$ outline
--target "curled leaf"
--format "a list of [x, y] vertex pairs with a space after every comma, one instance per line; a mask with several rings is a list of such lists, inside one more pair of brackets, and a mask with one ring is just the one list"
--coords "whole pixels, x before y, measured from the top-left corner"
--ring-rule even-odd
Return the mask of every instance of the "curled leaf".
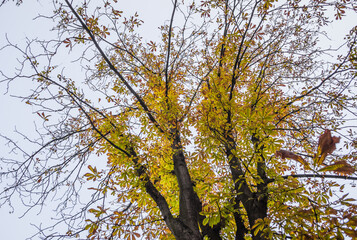
[[326, 129], [324, 133], [319, 137], [318, 151], [316, 156], [315, 159], [315, 164], [320, 165], [322, 164], [327, 155], [332, 153], [336, 148], [336, 143], [339, 143], [340, 141], [340, 137], [331, 136], [331, 131]]
[[302, 164], [305, 168], [310, 169], [311, 169], [307, 161], [300, 156], [290, 151], [284, 150], [280, 150], [275, 153], [276, 155], [277, 156], [282, 158], [283, 159], [287, 158], [292, 159]]

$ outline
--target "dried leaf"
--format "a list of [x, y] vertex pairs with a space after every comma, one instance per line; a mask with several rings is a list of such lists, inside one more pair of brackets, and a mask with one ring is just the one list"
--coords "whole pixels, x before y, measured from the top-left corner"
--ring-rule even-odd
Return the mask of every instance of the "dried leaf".
[[283, 159], [287, 158], [292, 159], [302, 164], [305, 168], [310, 169], [311, 169], [307, 161], [300, 156], [290, 151], [284, 150], [280, 150], [276, 152], [276, 156], [281, 157]]
[[339, 143], [340, 141], [340, 137], [331, 136], [331, 131], [326, 129], [324, 133], [319, 137], [318, 152], [315, 158], [315, 164], [320, 165], [322, 164], [327, 155], [332, 153], [336, 148], [336, 143]]

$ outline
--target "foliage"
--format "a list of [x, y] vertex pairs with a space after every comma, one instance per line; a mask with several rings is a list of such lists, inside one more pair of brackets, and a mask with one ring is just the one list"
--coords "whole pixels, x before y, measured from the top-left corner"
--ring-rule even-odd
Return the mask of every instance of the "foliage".
[[[344, 185], [338, 182], [338, 178], [355, 179], [357, 140], [355, 126], [349, 127], [349, 119], [356, 120], [356, 27], [345, 39], [344, 51], [337, 52], [322, 48], [320, 44], [331, 23], [357, 11], [355, 4], [347, 0], [336, 1], [314, 0], [305, 1], [233, 0], [174, 1], [170, 21], [160, 27], [161, 36], [160, 40], [148, 40], [139, 35], [140, 28], [146, 24], [137, 15], [128, 16], [120, 9], [120, 1], [78, 2], [54, 1], [55, 28], [58, 38], [45, 41], [31, 41], [24, 50], [9, 42], [8, 47], [15, 48], [25, 56], [22, 66], [15, 76], [4, 76], [4, 82], [25, 78], [33, 80], [38, 87], [24, 100], [36, 110], [43, 123], [41, 148], [28, 154], [25, 160], [7, 160], [10, 168], [0, 176], [14, 179], [2, 193], [2, 199], [6, 201], [12, 198], [16, 192], [33, 192], [30, 201], [33, 205], [43, 205], [54, 189], [63, 194], [62, 221], [69, 226], [66, 234], [50, 234], [48, 238], [78, 238], [85, 229], [88, 239], [328, 239], [357, 238], [357, 203], [343, 191]], [[64, 53], [70, 55], [79, 55], [78, 61], [72, 63], [77, 70], [84, 69], [86, 74], [82, 80], [65, 68], [60, 70], [56, 57]], [[68, 205], [79, 205], [79, 189], [83, 185], [93, 192], [92, 196], [76, 214], [68, 210]], [[341, 143], [345, 150], [337, 149]]]

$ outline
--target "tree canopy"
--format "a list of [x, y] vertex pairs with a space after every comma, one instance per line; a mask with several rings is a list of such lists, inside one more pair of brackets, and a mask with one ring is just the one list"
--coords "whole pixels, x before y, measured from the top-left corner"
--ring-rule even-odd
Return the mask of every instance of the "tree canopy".
[[[357, 25], [351, 29], [341, 44], [327, 41], [335, 34], [329, 27], [337, 21], [344, 21], [349, 16], [356, 16], [357, 5], [351, 0], [276, 0], [211, 0], [193, 1], [173, 0], [171, 9], [158, 9], [171, 17], [159, 27], [160, 37], [155, 39], [140, 34], [145, 25], [138, 14], [128, 15], [121, 7], [121, 1], [53, 1], [53, 10], [38, 21], [53, 20], [54, 37], [29, 39], [24, 49], [9, 41], [2, 49], [14, 49], [24, 55], [12, 75], [2, 72], [1, 83], [30, 80], [35, 86], [28, 95], [22, 97], [42, 121], [37, 137], [26, 139], [40, 146], [32, 152], [25, 152], [17, 142], [8, 138], [9, 145], [21, 151], [24, 157], [2, 158], [4, 164], [0, 176], [4, 186], [1, 192], [1, 205], [19, 195], [31, 207], [42, 206], [55, 195], [61, 199], [57, 211], [63, 216], [58, 221], [66, 225], [66, 232], [56, 232], [51, 228], [39, 229], [39, 234], [48, 239], [60, 239], [86, 237], [90, 239], [176, 239], [180, 240], [213, 239], [332, 239], [357, 238], [357, 205], [355, 199], [349, 197], [340, 179], [356, 180], [357, 60]], [[83, 189], [91, 192], [90, 196], [81, 194]], [[76, 59], [68, 63], [67, 58]]]

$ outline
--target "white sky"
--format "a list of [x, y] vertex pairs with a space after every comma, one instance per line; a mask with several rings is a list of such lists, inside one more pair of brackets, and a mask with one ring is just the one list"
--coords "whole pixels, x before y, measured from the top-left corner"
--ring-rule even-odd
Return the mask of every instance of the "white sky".
[[[27, 1], [23, 7], [15, 7], [13, 3], [6, 4], [0, 8], [0, 19], [1, 23], [0, 32], [0, 46], [3, 46], [6, 42], [5, 33], [7, 33], [10, 40], [14, 42], [24, 42], [26, 36], [30, 37], [35, 36], [36, 33], [40, 33], [41, 29], [40, 27], [35, 27], [31, 20], [31, 15], [34, 16], [32, 11], [37, 3], [31, 4]], [[2, 114], [0, 126], [0, 133], [4, 135], [12, 135], [16, 125], [18, 129], [27, 130], [33, 128], [32, 122], [35, 116], [31, 114], [32, 109], [19, 101], [19, 100], [11, 98], [9, 95], [4, 96], [6, 86], [4, 84], [0, 84], [0, 111]], [[35, 221], [36, 215], [31, 214], [21, 219], [18, 218], [25, 210], [21, 204], [15, 204], [16, 208], [15, 213], [11, 214], [9, 213], [13, 210], [6, 206], [0, 208], [0, 231], [3, 239], [24, 239], [35, 233], [34, 228], [29, 224]], [[10, 52], [6, 50], [6, 56], [4, 53], [0, 53], [0, 59], [1, 69], [11, 69], [16, 62], [15, 56]], [[11, 89], [15, 89], [19, 92], [29, 84], [25, 85], [17, 84], [11, 87]], [[0, 140], [0, 151], [2, 154], [10, 150], [4, 146], [4, 141]], [[31, 28], [33, 32], [29, 31]]]
[[[46, 6], [41, 5], [38, 1], [33, 1], [27, 0], [20, 7], [16, 7], [14, 3], [10, 2], [0, 8], [0, 47], [6, 44], [5, 33], [12, 42], [25, 46], [25, 41], [26, 37], [31, 38], [48, 34], [48, 30], [51, 26], [42, 20], [32, 21], [38, 12], [46, 13]], [[30, 135], [34, 133], [33, 128], [33, 122], [39, 120], [37, 115], [32, 114], [32, 110], [31, 106], [25, 104], [18, 99], [10, 97], [10, 94], [3, 95], [6, 90], [6, 85], [0, 83], [0, 133], [9, 136], [14, 136], [15, 127], [20, 131]], [[35, 233], [36, 229], [31, 226], [30, 223], [39, 223], [42, 221], [46, 222], [51, 216], [52, 212], [45, 210], [41, 216], [38, 216], [36, 211], [32, 211], [27, 215], [19, 220], [19, 218], [26, 209], [18, 203], [14, 203], [15, 209], [15, 213], [9, 214], [12, 210], [6, 206], [0, 208], [0, 233], [1, 239], [24, 239]], [[170, 17], [171, 13], [171, 1], [167, 0], [121, 0], [120, 3], [133, 12], [138, 11], [140, 16], [144, 19], [145, 23], [143, 34], [156, 39], [159, 35], [158, 26]], [[16, 63], [16, 57], [20, 57], [9, 51], [0, 51], [0, 70], [6, 69], [10, 74]], [[343, 23], [340, 22], [333, 26], [333, 30], [336, 35], [330, 37], [336, 40], [342, 37], [351, 26], [357, 22], [356, 15], [353, 18], [345, 19]], [[10, 93], [12, 94], [21, 93], [32, 87], [32, 83], [28, 81], [24, 82], [16, 82], [10, 86]], [[3, 144], [4, 142], [0, 139], [0, 155], [9, 151]]]

